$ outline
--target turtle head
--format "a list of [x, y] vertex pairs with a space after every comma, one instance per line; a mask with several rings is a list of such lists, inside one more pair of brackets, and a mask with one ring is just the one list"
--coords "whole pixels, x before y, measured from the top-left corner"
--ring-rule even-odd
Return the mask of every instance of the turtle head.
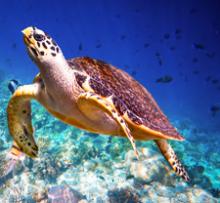
[[45, 67], [45, 65], [50, 65], [50, 64], [55, 62], [60, 59], [64, 58], [61, 50], [54, 40], [47, 34], [43, 31], [35, 27], [26, 27], [22, 32], [24, 35], [24, 41], [27, 47], [28, 52], [30, 56], [36, 63], [42, 67]]

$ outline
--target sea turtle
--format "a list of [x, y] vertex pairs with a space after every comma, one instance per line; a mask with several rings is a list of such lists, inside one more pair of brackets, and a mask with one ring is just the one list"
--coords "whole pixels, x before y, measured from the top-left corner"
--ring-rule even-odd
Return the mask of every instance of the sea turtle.
[[43, 31], [35, 27], [31, 26], [23, 30], [24, 38], [28, 53], [32, 59], [40, 69], [40, 73], [36, 76], [32, 84], [19, 86], [12, 96], [8, 104], [7, 110], [9, 131], [14, 140], [11, 151], [15, 155], [23, 152], [33, 158], [37, 156], [38, 149], [33, 136], [33, 130], [31, 120], [31, 111], [30, 100], [35, 99], [47, 109], [49, 113], [66, 123], [91, 132], [111, 135], [115, 135], [127, 137], [130, 141], [138, 159], [138, 152], [135, 145], [134, 139], [141, 140], [154, 140], [162, 153], [176, 173], [188, 182], [189, 177], [186, 171], [178, 159], [172, 147], [168, 144], [167, 140], [185, 140], [170, 123], [167, 118], [162, 112], [149, 92], [138, 82], [125, 72], [105, 62], [87, 57], [82, 57], [70, 59], [66, 59], [57, 43], [47, 34]]

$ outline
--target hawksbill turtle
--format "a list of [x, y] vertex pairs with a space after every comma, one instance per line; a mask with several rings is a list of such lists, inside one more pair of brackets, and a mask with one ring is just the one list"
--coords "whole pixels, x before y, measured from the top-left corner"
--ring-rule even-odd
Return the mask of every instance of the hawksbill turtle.
[[38, 152], [38, 148], [33, 136], [33, 130], [31, 118], [31, 111], [30, 100], [35, 99], [46, 108], [47, 111], [65, 123], [72, 125], [90, 132], [127, 137], [130, 141], [138, 159], [138, 151], [136, 148], [134, 140], [154, 140], [156, 144], [177, 175], [182, 177], [186, 181], [190, 180], [187, 172], [177, 157], [174, 151], [166, 140], [176, 140], [180, 141], [185, 140], [170, 123], [167, 118], [160, 109], [156, 102], [147, 90], [127, 73], [105, 62], [87, 57], [80, 57], [66, 60], [58, 44], [47, 34], [43, 31], [35, 27], [31, 26], [23, 30], [24, 41], [29, 55], [39, 68], [40, 72], [35, 78], [32, 84], [19, 86], [13, 94], [8, 104], [7, 110], [9, 131], [14, 140], [12, 146], [11, 151], [15, 156], [22, 152], [33, 158], [37, 156]]

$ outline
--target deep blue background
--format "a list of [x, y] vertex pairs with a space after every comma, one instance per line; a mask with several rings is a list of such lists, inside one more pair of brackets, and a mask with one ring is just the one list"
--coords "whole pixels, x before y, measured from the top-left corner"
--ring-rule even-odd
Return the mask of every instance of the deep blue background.
[[[1, 74], [18, 79], [24, 83], [30, 83], [38, 70], [26, 53], [22, 37], [21, 30], [28, 26], [33, 25], [43, 29], [55, 39], [62, 49], [67, 58], [82, 56], [86, 55], [104, 60], [133, 74], [136, 79], [145, 85], [171, 120], [177, 119], [182, 120], [189, 119], [199, 127], [205, 127], [209, 129], [219, 129], [220, 119], [220, 112], [213, 118], [210, 109], [213, 104], [220, 106], [220, 2], [212, 0], [202, 1], [194, 1], [188, 0], [184, 1], [146, 0], [108, 0], [46, 1], [42, 0], [34, 1], [16, 0], [18, 1], [2, 1], [0, 7], [0, 66]], [[165, 74], [173, 76], [173, 81], [167, 84], [159, 84], [154, 81]], [[192, 44], [199, 43], [204, 45], [204, 49], [196, 49]], [[216, 82], [205, 81], [209, 75]], [[161, 55], [162, 65], [159, 64], [157, 54]], [[169, 39], [163, 36], [169, 32]]]

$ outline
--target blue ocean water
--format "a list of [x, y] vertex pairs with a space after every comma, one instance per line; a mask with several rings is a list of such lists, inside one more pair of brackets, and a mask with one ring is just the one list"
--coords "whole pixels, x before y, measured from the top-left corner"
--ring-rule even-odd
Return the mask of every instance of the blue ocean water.
[[[122, 197], [129, 193], [130, 202], [169, 202], [173, 200], [181, 202], [200, 202], [204, 201], [217, 202], [220, 197], [220, 140], [220, 46], [220, 2], [216, 0], [194, 1], [125, 0], [61, 1], [37, 1], [14, 0], [2, 2], [0, 8], [0, 80], [1, 126], [0, 149], [3, 155], [9, 149], [12, 141], [7, 129], [6, 109], [10, 94], [6, 83], [11, 79], [15, 79], [24, 84], [31, 83], [34, 77], [39, 71], [27, 55], [23, 41], [21, 30], [29, 26], [35, 26], [44, 30], [52, 36], [62, 49], [66, 58], [85, 56], [101, 59], [122, 69], [130, 74], [150, 91], [164, 112], [173, 124], [187, 140], [183, 142], [172, 142], [173, 146], [188, 169], [192, 181], [187, 185], [181, 185], [181, 181], [171, 182], [179, 178], [172, 176], [174, 180], [159, 178], [152, 174], [159, 168], [149, 169], [147, 180], [133, 171], [132, 160], [123, 166], [117, 167], [129, 158], [130, 144], [125, 139], [111, 138], [101, 135], [94, 135], [60, 123], [51, 116], [35, 102], [33, 106], [33, 122], [36, 130], [35, 135], [44, 148], [37, 161], [26, 158], [24, 165], [7, 180], [2, 181], [0, 195], [1, 202], [12, 202], [19, 197], [24, 202], [36, 201], [31, 197], [41, 189], [59, 186], [65, 184], [71, 189], [83, 195], [81, 199], [85, 199], [89, 202], [127, 202]], [[155, 146], [151, 143], [138, 142], [139, 148], [143, 147], [155, 151], [148, 151], [146, 156], [160, 156]], [[14, 191], [15, 183], [19, 185], [12, 199], [7, 199], [10, 192]], [[41, 172], [51, 167], [57, 169], [52, 172]], [[165, 193], [153, 195], [157, 188]], [[69, 158], [69, 164], [64, 164], [65, 157]], [[155, 162], [163, 162], [161, 156]], [[25, 182], [32, 186], [25, 188]], [[117, 195], [121, 195], [122, 199], [116, 199]], [[185, 197], [178, 197], [179, 192]], [[156, 168], [162, 165], [155, 163]], [[50, 157], [50, 153], [54, 155], [54, 159]], [[109, 165], [104, 165], [107, 159]], [[142, 166], [144, 171], [147, 164]], [[51, 188], [52, 193], [57, 189]], [[56, 157], [61, 163], [56, 162]]]

